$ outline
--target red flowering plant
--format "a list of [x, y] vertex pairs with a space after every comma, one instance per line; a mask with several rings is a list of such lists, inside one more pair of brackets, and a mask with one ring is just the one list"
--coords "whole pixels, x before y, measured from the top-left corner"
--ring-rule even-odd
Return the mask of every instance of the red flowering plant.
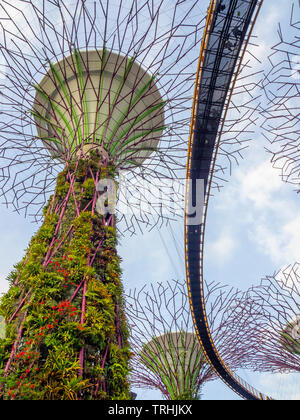
[[[49, 307], [45, 301], [41, 301], [39, 304], [38, 318], [37, 316], [32, 332], [27, 340], [23, 339], [22, 351], [15, 354], [14, 369], [16, 373], [9, 378], [13, 384], [7, 392], [7, 396], [14, 400], [17, 396], [23, 399], [42, 397], [40, 390], [46, 375], [39, 375], [40, 366], [44, 364], [50, 349], [54, 347], [63, 335], [65, 340], [73, 335], [73, 346], [75, 337], [79, 346], [83, 344], [79, 336], [84, 327], [79, 324], [78, 312], [77, 308], [68, 301], [61, 301], [58, 305]], [[30, 318], [26, 321], [30, 322]]]

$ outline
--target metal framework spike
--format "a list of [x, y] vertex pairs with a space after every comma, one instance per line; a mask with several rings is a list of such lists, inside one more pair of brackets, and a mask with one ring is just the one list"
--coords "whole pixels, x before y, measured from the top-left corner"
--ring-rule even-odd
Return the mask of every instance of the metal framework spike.
[[300, 50], [299, 31], [300, 27], [299, 16], [300, 7], [299, 2], [295, 2], [292, 7], [289, 24], [289, 28], [283, 31], [281, 25], [278, 26], [278, 43], [272, 47], [272, 52], [269, 57], [269, 69], [266, 73], [262, 84], [268, 103], [261, 111], [263, 119], [262, 127], [264, 135], [268, 140], [270, 144], [268, 150], [272, 155], [271, 161], [274, 168], [280, 170], [281, 177], [284, 182], [294, 185], [298, 194], [300, 191], [300, 154], [299, 107], [298, 100], [300, 92]]

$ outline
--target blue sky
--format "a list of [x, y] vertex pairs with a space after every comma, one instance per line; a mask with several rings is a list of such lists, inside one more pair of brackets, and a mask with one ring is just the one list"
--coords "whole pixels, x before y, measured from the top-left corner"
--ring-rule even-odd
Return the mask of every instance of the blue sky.
[[[205, 259], [205, 276], [207, 280], [213, 280], [246, 290], [252, 284], [258, 284], [261, 278], [299, 260], [299, 235], [300, 229], [299, 198], [291, 186], [282, 183], [278, 172], [271, 167], [270, 156], [265, 150], [268, 144], [257, 127], [252, 140], [239, 166], [234, 169], [231, 177], [223, 190], [212, 199], [210, 204], [207, 228]], [[164, 228], [160, 232], [156, 229], [149, 233], [122, 238], [118, 249], [123, 260], [123, 277], [125, 289], [139, 287], [151, 282], [162, 282], [174, 278], [185, 278], [183, 251], [183, 220], [178, 220], [172, 227], [176, 240], [176, 246], [170, 229]], [[9, 288], [5, 279], [14, 264], [18, 262], [23, 256], [29, 240], [38, 227], [3, 205], [0, 209], [0, 247], [1, 253], [0, 276], [0, 291], [4, 292]], [[266, 57], [269, 53], [269, 47], [277, 42], [277, 25], [279, 21], [288, 22], [292, 1], [278, 0], [274, 2], [265, 1], [255, 31], [258, 46], [255, 50], [255, 55], [262, 60], [261, 69], [267, 68]], [[241, 376], [264, 393], [279, 397], [283, 395], [288, 398], [300, 398], [300, 386], [293, 374], [287, 378], [280, 375], [253, 375], [249, 372], [240, 371]], [[204, 386], [203, 391], [203, 399], [240, 399], [223, 384], [219, 379]], [[140, 390], [138, 394], [138, 399], [160, 398], [160, 393], [156, 391]], [[209, 3], [203, 1], [203, 12]]]

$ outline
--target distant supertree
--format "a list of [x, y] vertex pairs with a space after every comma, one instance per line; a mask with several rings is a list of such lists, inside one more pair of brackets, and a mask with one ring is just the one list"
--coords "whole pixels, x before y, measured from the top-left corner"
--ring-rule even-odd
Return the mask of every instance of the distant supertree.
[[241, 301], [238, 301], [234, 308], [232, 308], [232, 317], [236, 316], [240, 317], [240, 310], [247, 314], [247, 321], [252, 332], [249, 343], [251, 347], [252, 351], [249, 358], [246, 362], [246, 366], [256, 371], [263, 372], [300, 372], [300, 264], [296, 262], [293, 266], [289, 266], [281, 270], [277, 273], [262, 280], [261, 284], [250, 289]]
[[300, 111], [299, 103], [300, 87], [300, 38], [299, 36], [300, 24], [299, 18], [300, 6], [299, 2], [295, 2], [293, 5], [288, 29], [283, 30], [280, 24], [278, 30], [279, 42], [271, 48], [273, 51], [269, 57], [270, 68], [267, 72], [264, 79], [263, 86], [268, 102], [262, 111], [264, 132], [271, 145], [270, 150], [272, 154], [272, 162], [274, 167], [280, 170], [283, 181], [295, 185], [298, 192], [300, 192]]
[[[117, 239], [115, 208], [115, 194], [132, 212], [119, 218], [119, 231], [134, 233], [143, 225], [150, 226], [170, 217], [166, 216], [159, 196], [164, 194], [164, 183], [177, 178], [177, 172], [184, 168], [185, 148], [197, 59], [201, 38], [202, 16], [198, 16], [198, 1], [104, 0], [93, 1], [77, 0], [5, 0], [0, 3], [1, 90], [0, 105], [0, 179], [1, 197], [18, 212], [23, 211], [38, 220], [44, 218], [41, 228], [32, 239], [26, 254], [10, 277], [10, 289], [1, 301], [0, 310], [6, 321], [6, 339], [0, 342], [1, 395], [3, 399], [130, 399], [128, 376], [130, 354], [124, 309], [120, 262], [116, 249]], [[143, 180], [148, 180], [149, 190], [154, 182], [160, 180], [157, 196], [140, 190], [139, 186]], [[127, 181], [127, 192], [116, 186], [122, 171]], [[171, 188], [170, 196], [172, 212], [177, 201], [176, 190]], [[133, 205], [130, 196], [136, 200]]]
[[[151, 388], [160, 390], [166, 399], [200, 399], [202, 386], [208, 381], [215, 380], [217, 376], [203, 354], [194, 331], [185, 284], [175, 280], [164, 283], [152, 284], [139, 290], [130, 291], [126, 297], [126, 307], [128, 319], [132, 330], [131, 337], [131, 343], [133, 352], [131, 380], [133, 386], [140, 388]], [[206, 299], [208, 320], [214, 340], [226, 363], [233, 369], [240, 368], [251, 350], [248, 344], [249, 335], [251, 332], [247, 326], [244, 313], [240, 313], [238, 318], [231, 320], [231, 306], [240, 296], [240, 292], [214, 283], [206, 285], [207, 290]]]

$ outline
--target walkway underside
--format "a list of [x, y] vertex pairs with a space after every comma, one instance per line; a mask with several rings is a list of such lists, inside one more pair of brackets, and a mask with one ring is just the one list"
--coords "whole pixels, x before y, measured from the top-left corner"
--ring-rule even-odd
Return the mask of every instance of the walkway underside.
[[[195, 327], [203, 349], [216, 373], [237, 393], [245, 399], [265, 399], [265, 397], [243, 381], [232, 372], [228, 368], [215, 347], [209, 329], [206, 316], [203, 285], [203, 255], [206, 214], [210, 189], [218, 147], [219, 132], [221, 119], [225, 118], [226, 100], [233, 87], [233, 81], [250, 33], [261, 5], [257, 0], [213, 0], [208, 11], [207, 23], [201, 51], [196, 85], [187, 168], [187, 178], [193, 180], [193, 185], [198, 178], [204, 180], [205, 196], [205, 206], [203, 219], [201, 224], [193, 224], [191, 217], [186, 215], [185, 226], [186, 262], [187, 281], [191, 307], [194, 319]], [[192, 208], [187, 189], [186, 209]]]

